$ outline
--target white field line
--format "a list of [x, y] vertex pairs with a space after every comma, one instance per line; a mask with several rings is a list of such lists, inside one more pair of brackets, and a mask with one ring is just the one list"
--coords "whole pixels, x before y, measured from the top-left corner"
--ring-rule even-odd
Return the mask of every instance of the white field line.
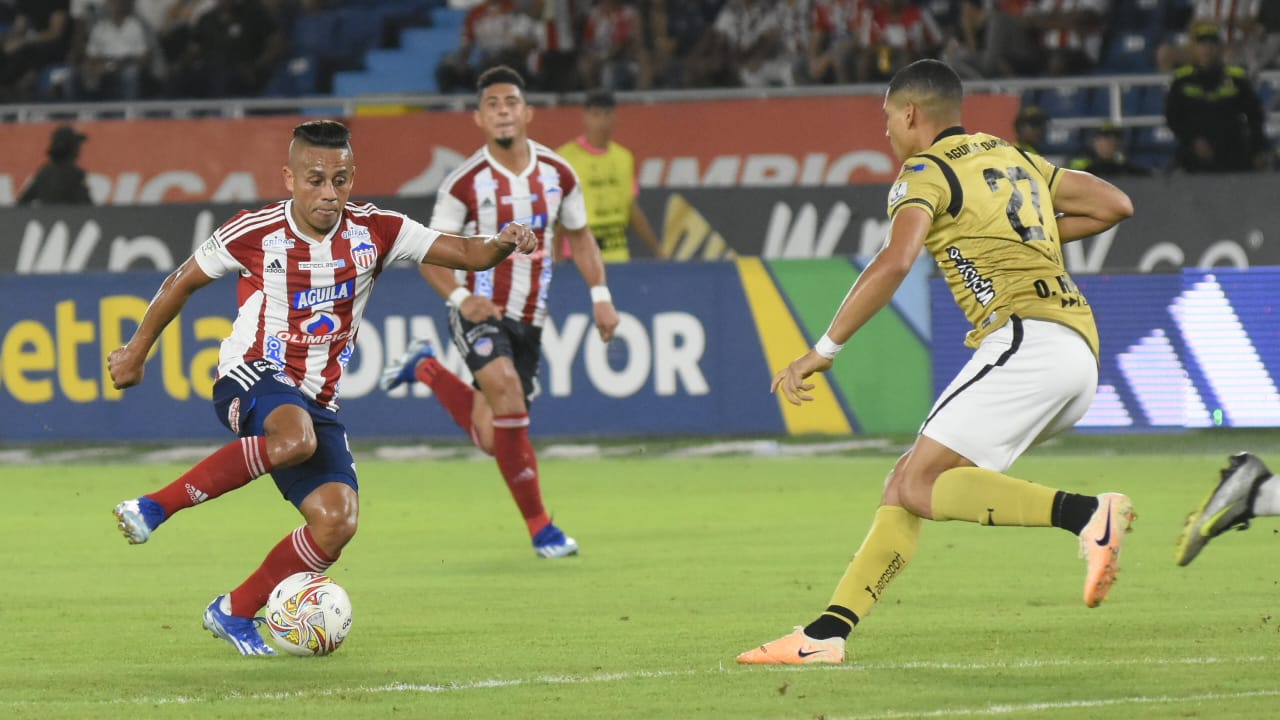
[[[813, 665], [796, 667], [727, 669], [723, 667], [704, 669], [633, 671], [579, 675], [552, 675], [523, 678], [494, 678], [470, 681], [431, 683], [397, 682], [380, 685], [280, 692], [244, 693], [235, 692], [203, 696], [160, 696], [119, 698], [103, 702], [111, 704], [147, 705], [188, 704], [216, 701], [266, 701], [396, 693], [433, 694], [528, 686], [592, 684], [661, 678], [773, 672], [873, 672], [919, 670], [956, 671], [1014, 670], [1053, 667], [1087, 667], [1206, 665], [1244, 665], [1276, 662], [1280, 658], [1268, 656], [1217, 657], [1216, 656], [1175, 658], [1134, 658], [1107, 660], [1035, 659], [979, 663], [920, 661], [878, 664]], [[911, 717], [979, 716], [1117, 704], [1197, 702], [1210, 700], [1280, 695], [1280, 689], [1185, 696], [1141, 696], [1126, 698], [1086, 700], [1060, 703], [1031, 703], [1023, 705], [994, 705], [981, 708], [944, 708], [932, 711], [887, 711], [882, 714], [853, 716], [844, 720], [892, 720]], [[0, 706], [24, 705], [26, 702], [4, 702]]]
[[850, 716], [827, 716], [832, 720], [900, 720], [914, 718], [982, 717], [1088, 708], [1095, 708], [1125, 705], [1179, 704], [1280, 696], [1280, 690], [1259, 690], [1227, 693], [1208, 693], [1180, 696], [1170, 695], [1148, 696], [1133, 696], [1121, 698], [1011, 704], [997, 704], [974, 708], [952, 707], [921, 711], [888, 711], [879, 713]]
[[[588, 443], [550, 443], [539, 448], [539, 456], [548, 459], [588, 459], [614, 457], [654, 457], [675, 459], [740, 455], [759, 457], [803, 457], [867, 450], [887, 450], [893, 448], [887, 440], [875, 438], [855, 438], [846, 440], [803, 443], [784, 443], [772, 440], [754, 440], [709, 442], [683, 448], [655, 449], [645, 443], [630, 443], [615, 445], [600, 445]], [[141, 452], [126, 444], [114, 446], [91, 446], [41, 453], [32, 448], [17, 447], [0, 449], [0, 465], [36, 465], [60, 463], [83, 464], [106, 463], [171, 464], [194, 463], [218, 449], [218, 445], [177, 445]], [[453, 444], [437, 446], [421, 443], [376, 446], [358, 453], [378, 460], [402, 462], [419, 462], [439, 459], [489, 461], [490, 457], [468, 445]]]

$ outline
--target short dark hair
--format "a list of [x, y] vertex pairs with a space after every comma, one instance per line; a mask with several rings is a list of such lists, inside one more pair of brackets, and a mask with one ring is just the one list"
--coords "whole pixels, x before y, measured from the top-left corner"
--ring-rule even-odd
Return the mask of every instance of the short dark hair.
[[313, 120], [296, 125], [293, 131], [293, 137], [313, 146], [331, 148], [344, 148], [349, 147], [351, 134], [349, 129], [340, 122], [333, 120]]
[[944, 62], [932, 59], [922, 59], [905, 66], [894, 75], [888, 86], [888, 95], [894, 95], [903, 92], [910, 92], [933, 97], [948, 104], [954, 103], [958, 107], [963, 99], [963, 86], [958, 74]]
[[482, 95], [485, 89], [496, 84], [513, 84], [523, 92], [525, 88], [525, 81], [518, 71], [506, 65], [497, 65], [481, 73], [477, 79], [476, 87], [478, 95]]
[[616, 101], [613, 93], [608, 90], [601, 89], [588, 92], [585, 98], [584, 105], [585, 108], [597, 108], [610, 109], [616, 107]]

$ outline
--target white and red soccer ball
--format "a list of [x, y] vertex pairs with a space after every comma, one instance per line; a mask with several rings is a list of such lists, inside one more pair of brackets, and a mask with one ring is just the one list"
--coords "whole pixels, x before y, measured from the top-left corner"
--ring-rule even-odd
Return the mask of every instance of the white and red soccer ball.
[[334, 652], [344, 641], [350, 630], [352, 622], [352, 606], [348, 595], [344, 589], [325, 574], [312, 572], [300, 572], [286, 578], [277, 585], [268, 598], [266, 606], [266, 621], [275, 645], [286, 653], [302, 656], [323, 656]]

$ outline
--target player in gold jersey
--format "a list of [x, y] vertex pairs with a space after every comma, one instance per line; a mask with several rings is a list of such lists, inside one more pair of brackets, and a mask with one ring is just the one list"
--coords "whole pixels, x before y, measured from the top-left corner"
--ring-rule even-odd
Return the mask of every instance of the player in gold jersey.
[[967, 521], [988, 525], [1062, 528], [1076, 535], [1087, 564], [1084, 603], [1096, 608], [1114, 582], [1122, 541], [1135, 515], [1131, 501], [1124, 494], [1077, 495], [1011, 477], [1003, 473], [1030, 445], [1071, 427], [1087, 411], [1096, 389], [1098, 338], [1091, 310], [1063, 266], [1062, 243], [1099, 233], [1133, 214], [1130, 199], [1113, 185], [1086, 173], [1061, 169], [992, 135], [966, 132], [960, 125], [963, 86], [953, 70], [937, 60], [920, 60], [900, 70], [889, 83], [884, 105], [888, 139], [903, 166], [888, 195], [889, 240], [855, 282], [817, 345], [774, 376], [772, 388], [797, 405], [810, 399], [808, 376], [828, 370], [841, 347], [892, 297], [923, 248], [928, 250], [973, 327], [966, 340], [975, 354], [936, 402], [912, 446], [894, 465], [868, 533], [822, 614], [810, 624], [737, 657], [744, 664], [842, 663], [848, 634], [864, 619], [915, 554], [922, 519]]

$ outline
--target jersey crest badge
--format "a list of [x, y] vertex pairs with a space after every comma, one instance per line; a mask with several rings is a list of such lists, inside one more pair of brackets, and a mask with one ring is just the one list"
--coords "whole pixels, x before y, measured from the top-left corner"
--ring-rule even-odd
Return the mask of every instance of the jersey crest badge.
[[376, 263], [378, 255], [377, 248], [372, 244], [367, 242], [363, 242], [351, 248], [351, 256], [353, 261], [356, 266], [362, 269], [368, 269]]

